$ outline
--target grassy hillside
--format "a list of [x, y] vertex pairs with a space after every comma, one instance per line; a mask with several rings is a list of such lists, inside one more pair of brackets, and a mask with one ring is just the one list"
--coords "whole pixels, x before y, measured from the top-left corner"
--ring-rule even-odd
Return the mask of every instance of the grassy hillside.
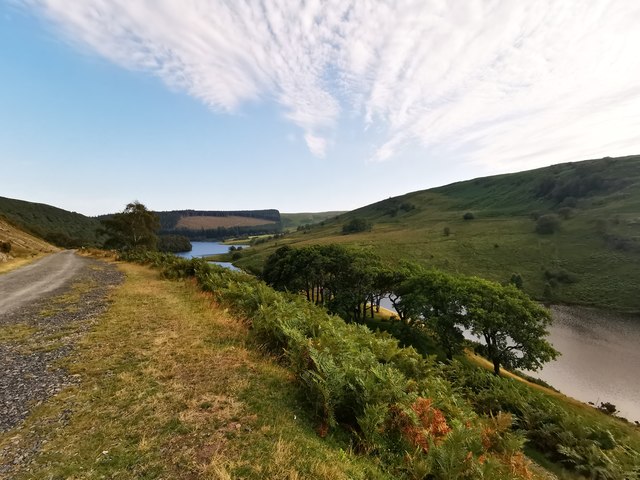
[[328, 211], [326, 212], [313, 212], [291, 213], [281, 213], [281, 217], [283, 229], [288, 230], [295, 230], [299, 227], [303, 227], [307, 225], [311, 225], [320, 223], [345, 213], [344, 211]]
[[10, 222], [24, 230], [53, 244], [64, 247], [74, 247], [88, 245], [95, 245], [98, 241], [96, 230], [100, 226], [97, 220], [75, 212], [70, 212], [50, 205], [0, 197], [0, 215], [6, 217]]
[[[526, 291], [537, 298], [551, 301], [591, 305], [623, 311], [640, 311], [640, 299], [636, 289], [640, 282], [640, 155], [563, 164], [519, 173], [480, 178], [388, 199], [345, 214], [304, 231], [257, 246], [244, 254], [238, 265], [257, 270], [267, 256], [282, 244], [342, 243], [366, 247], [390, 263], [408, 260], [454, 272], [479, 275], [496, 281], [508, 281], [514, 272], [522, 276]], [[355, 217], [372, 223], [372, 230], [350, 235], [342, 235], [342, 227]], [[560, 225], [554, 233], [536, 233], [538, 219], [547, 214]]]
[[0, 273], [2, 273], [20, 266], [34, 258], [57, 250], [56, 248], [42, 240], [27, 233], [19, 229], [1, 217], [0, 218], [0, 243], [9, 244], [11, 248], [0, 248]]

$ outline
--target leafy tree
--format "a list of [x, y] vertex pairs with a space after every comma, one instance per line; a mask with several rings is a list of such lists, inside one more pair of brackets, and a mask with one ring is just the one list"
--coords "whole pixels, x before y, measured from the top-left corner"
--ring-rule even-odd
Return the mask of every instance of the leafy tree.
[[192, 250], [192, 246], [190, 240], [186, 236], [180, 235], [172, 235], [160, 235], [158, 238], [158, 250], [162, 252], [169, 252], [173, 253], [182, 252], [187, 252]]
[[460, 353], [462, 349], [463, 334], [461, 328], [466, 326], [467, 320], [464, 314], [462, 282], [456, 277], [434, 270], [421, 273], [409, 278], [402, 284], [398, 293], [401, 298], [399, 303], [404, 315], [412, 319], [412, 324], [423, 324], [431, 330], [445, 350], [448, 359], [452, 359], [454, 354]]
[[483, 339], [486, 345], [486, 354], [493, 364], [495, 374], [499, 375], [501, 365], [537, 371], [543, 364], [556, 358], [560, 354], [544, 339], [548, 334], [547, 328], [551, 322], [549, 311], [531, 300], [528, 296], [512, 285], [505, 286], [475, 277], [470, 277], [464, 280], [463, 295], [466, 322], [472, 333]]
[[358, 232], [370, 231], [372, 227], [372, 224], [366, 220], [361, 218], [355, 218], [343, 225], [342, 232], [343, 234], [360, 233]]
[[126, 250], [140, 249], [145, 250], [155, 250], [156, 248], [158, 239], [156, 233], [159, 229], [160, 225], [158, 217], [154, 212], [148, 210], [144, 205], [137, 201], [128, 204], [123, 212], [117, 213], [101, 221], [103, 227], [100, 232], [105, 235], [107, 239], [104, 244], [104, 248], [112, 248]]
[[518, 273], [513, 273], [510, 278], [509, 283], [514, 286], [520, 290], [524, 289], [523, 288], [523, 281], [522, 276]]
[[361, 252], [336, 245], [313, 245], [296, 249], [286, 246], [280, 248], [265, 261], [263, 272], [263, 279], [276, 289], [304, 293], [309, 301], [319, 305], [324, 305], [331, 311], [346, 319], [359, 321], [365, 317], [367, 304], [375, 300], [376, 288], [375, 284], [379, 268], [377, 259]]

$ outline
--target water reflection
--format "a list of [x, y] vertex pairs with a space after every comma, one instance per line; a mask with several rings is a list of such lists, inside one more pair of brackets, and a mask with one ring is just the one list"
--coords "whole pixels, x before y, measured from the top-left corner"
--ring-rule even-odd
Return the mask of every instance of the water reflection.
[[[192, 246], [192, 250], [189, 252], [184, 252], [178, 253], [175, 255], [185, 258], [190, 258], [207, 256], [227, 253], [231, 246], [218, 242], [205, 242], [191, 242]], [[210, 263], [216, 264], [234, 271], [238, 271], [240, 270], [229, 262], [219, 262], [211, 261]], [[239, 245], [235, 248], [239, 247], [244, 248], [248, 248], [248, 245]]]

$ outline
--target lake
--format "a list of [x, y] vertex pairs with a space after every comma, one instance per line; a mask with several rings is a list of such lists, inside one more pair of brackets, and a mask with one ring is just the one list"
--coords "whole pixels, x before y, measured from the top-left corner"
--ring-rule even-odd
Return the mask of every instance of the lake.
[[580, 307], [552, 306], [553, 325], [551, 326], [549, 340], [562, 354], [557, 360], [548, 364], [540, 371], [533, 374], [570, 396], [585, 402], [609, 402], [616, 405], [621, 415], [631, 421], [640, 421], [640, 318], [620, 315], [600, 310]]
[[[227, 245], [220, 242], [205, 242], [207, 241], [200, 242], [192, 241], [192, 250], [189, 252], [182, 252], [175, 254], [178, 256], [184, 258], [189, 258], [200, 257], [218, 254], [223, 254], [229, 252], [230, 245]], [[240, 271], [237, 267], [233, 266], [230, 262], [216, 262], [212, 261], [211, 263], [225, 267], [235, 271]], [[239, 245], [235, 247], [247, 248], [247, 245]]]
[[[566, 394], [583, 402], [592, 402], [597, 405], [602, 402], [610, 402], [618, 407], [619, 415], [631, 421], [640, 421], [640, 317], [623, 316], [600, 310], [580, 307], [560, 306], [551, 306], [553, 321], [548, 339], [562, 355], [555, 361], [546, 364], [542, 370], [528, 373], [543, 380]], [[392, 303], [385, 298], [381, 305], [393, 311]], [[470, 334], [465, 336], [473, 339]]]

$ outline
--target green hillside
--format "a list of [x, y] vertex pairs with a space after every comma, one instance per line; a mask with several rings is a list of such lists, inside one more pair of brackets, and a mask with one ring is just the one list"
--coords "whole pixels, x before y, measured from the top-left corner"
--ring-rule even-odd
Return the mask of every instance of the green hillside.
[[312, 212], [290, 213], [281, 213], [282, 228], [286, 230], [294, 230], [300, 227], [301, 228], [323, 222], [345, 213], [344, 211], [329, 211], [325, 212]]
[[[621, 311], [640, 311], [640, 176], [640, 155], [563, 164], [524, 172], [481, 178], [408, 194], [379, 202], [345, 214], [303, 231], [257, 246], [244, 254], [237, 265], [257, 271], [266, 257], [282, 244], [341, 243], [367, 247], [390, 263], [408, 260], [454, 272], [477, 275], [499, 281], [508, 281], [515, 272], [522, 277], [525, 290], [536, 298], [552, 301], [606, 307]], [[371, 230], [348, 235], [342, 234], [342, 227], [354, 219], [360, 219], [371, 225]], [[554, 233], [536, 233], [537, 229], [552, 229]]]
[[67, 248], [88, 245], [94, 245], [98, 243], [96, 229], [100, 227], [99, 221], [75, 212], [70, 212], [50, 205], [0, 197], [0, 214], [13, 224], [34, 235], [56, 245]]

